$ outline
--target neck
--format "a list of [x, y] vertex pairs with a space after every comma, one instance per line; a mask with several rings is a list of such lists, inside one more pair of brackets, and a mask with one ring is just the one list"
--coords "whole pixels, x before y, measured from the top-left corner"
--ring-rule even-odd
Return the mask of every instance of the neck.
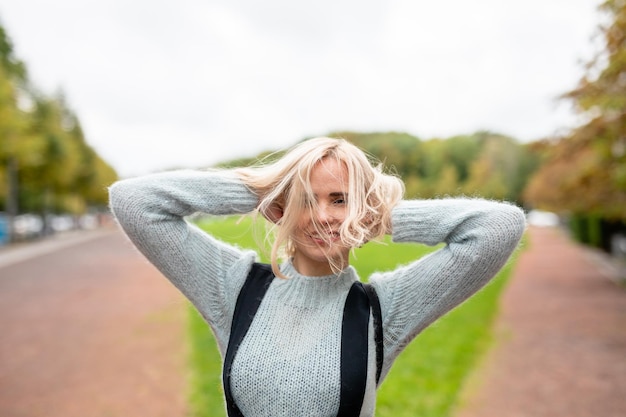
[[343, 270], [349, 266], [348, 261], [337, 260], [335, 271], [329, 262], [311, 262], [309, 259], [307, 262], [303, 262], [296, 254], [292, 260], [293, 267], [301, 275], [313, 277], [320, 277], [335, 274]]

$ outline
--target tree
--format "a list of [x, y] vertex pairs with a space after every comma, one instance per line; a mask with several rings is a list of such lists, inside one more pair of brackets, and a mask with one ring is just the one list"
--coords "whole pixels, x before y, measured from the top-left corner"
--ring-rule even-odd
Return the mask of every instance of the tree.
[[575, 109], [588, 121], [565, 136], [547, 144], [548, 154], [544, 163], [532, 179], [524, 194], [525, 200], [534, 206], [561, 212], [592, 215], [611, 220], [626, 221], [626, 0], [607, 0], [599, 8], [608, 16], [609, 25], [599, 27], [604, 43], [604, 49], [587, 64], [585, 73], [577, 87], [563, 96], [574, 104]]
[[61, 94], [51, 97], [41, 93], [29, 82], [24, 64], [14, 56], [12, 44], [4, 29], [0, 27], [0, 211], [4, 210], [10, 219], [20, 212], [59, 213], [82, 213], [94, 206], [107, 206], [107, 187], [118, 178], [115, 170], [109, 165], [88, 145], [77, 116], [72, 112]]
[[457, 169], [454, 164], [446, 164], [443, 168], [434, 185], [434, 191], [436, 195], [441, 196], [451, 196], [459, 193], [460, 189], [459, 177]]
[[484, 152], [481, 157], [473, 161], [470, 167], [469, 177], [464, 186], [465, 194], [473, 196], [479, 196], [494, 199], [502, 200], [507, 198], [507, 188], [503, 174], [498, 168], [492, 156], [489, 152]]
[[[521, 204], [521, 194], [530, 176], [537, 168], [539, 159], [532, 147], [520, 144], [512, 138], [501, 134], [485, 131], [480, 131], [470, 135], [460, 135], [449, 138], [435, 138], [427, 140], [421, 140], [409, 134], [400, 132], [366, 132], [343, 131], [328, 133], [332, 137], [341, 137], [356, 145], [376, 160], [383, 161], [389, 171], [400, 176], [404, 180], [407, 198], [430, 198], [446, 196], [457, 196], [463, 194], [511, 201]], [[246, 165], [263, 159], [264, 153], [255, 158], [238, 159], [219, 164], [223, 167]]]
[[13, 219], [17, 214], [19, 209], [18, 202], [19, 195], [17, 173], [19, 166], [19, 142], [21, 131], [24, 125], [23, 113], [18, 109], [18, 102], [20, 91], [26, 81], [26, 73], [24, 64], [14, 56], [12, 44], [3, 27], [0, 25], [0, 200], [1, 204], [0, 211], [4, 210], [9, 220], [9, 224], [12, 225]]
[[447, 140], [447, 148], [448, 158], [454, 165], [460, 182], [464, 182], [468, 179], [470, 171], [470, 165], [479, 155], [483, 146], [485, 137], [489, 133], [485, 132], [480, 132], [473, 135], [461, 135], [452, 137]]

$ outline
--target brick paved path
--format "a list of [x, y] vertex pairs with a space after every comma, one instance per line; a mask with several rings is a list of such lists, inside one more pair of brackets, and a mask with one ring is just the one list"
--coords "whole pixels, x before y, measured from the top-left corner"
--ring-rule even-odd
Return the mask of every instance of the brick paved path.
[[15, 251], [3, 249], [0, 258], [0, 417], [104, 417], [119, 416], [182, 417], [185, 413], [184, 380], [184, 316], [186, 307], [179, 293], [149, 264], [136, 252], [119, 232], [111, 231], [87, 237], [83, 235], [64, 240], [40, 242]]
[[498, 343], [468, 388], [468, 402], [455, 417], [626, 417], [626, 290], [609, 279], [612, 272], [587, 249], [573, 243], [557, 228], [531, 228], [529, 248], [523, 252], [502, 300], [501, 314], [497, 325]]

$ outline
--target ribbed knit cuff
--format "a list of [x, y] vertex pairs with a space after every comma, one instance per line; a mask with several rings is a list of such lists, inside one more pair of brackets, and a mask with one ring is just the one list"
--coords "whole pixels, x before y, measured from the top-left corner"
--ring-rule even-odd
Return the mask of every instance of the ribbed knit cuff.
[[392, 238], [394, 242], [406, 242], [415, 241], [416, 235], [419, 235], [419, 223], [416, 219], [415, 212], [421, 202], [418, 200], [403, 200], [396, 205], [392, 211]]

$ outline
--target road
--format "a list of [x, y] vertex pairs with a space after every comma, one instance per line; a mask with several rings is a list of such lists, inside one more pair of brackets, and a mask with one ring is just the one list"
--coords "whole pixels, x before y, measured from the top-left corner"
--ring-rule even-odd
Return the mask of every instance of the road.
[[185, 416], [185, 355], [184, 322], [187, 307], [181, 295], [115, 229], [80, 233], [70, 237], [31, 244], [15, 249], [3, 249], [0, 253], [0, 414], [5, 417], [163, 416], [172, 417]]

